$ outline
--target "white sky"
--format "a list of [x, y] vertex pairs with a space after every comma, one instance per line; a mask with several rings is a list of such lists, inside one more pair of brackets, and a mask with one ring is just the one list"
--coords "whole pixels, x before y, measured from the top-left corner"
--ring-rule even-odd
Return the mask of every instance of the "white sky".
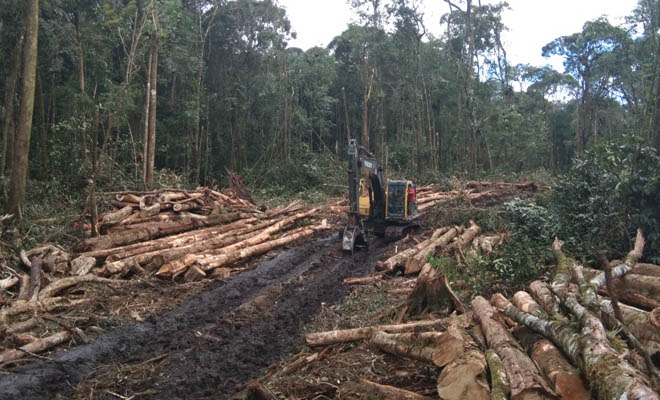
[[[543, 46], [558, 37], [571, 34], [580, 31], [584, 23], [604, 15], [608, 16], [611, 23], [616, 24], [623, 23], [623, 17], [630, 15], [638, 0], [508, 0], [511, 10], [506, 12], [503, 17], [503, 22], [510, 30], [503, 35], [510, 64], [527, 63], [540, 66], [551, 63], [557, 69], [561, 68], [561, 60], [549, 60], [542, 57], [541, 50]], [[279, 0], [280, 5], [287, 9], [287, 13], [292, 24], [292, 30], [297, 32], [298, 37], [290, 42], [290, 46], [306, 49], [315, 46], [325, 47], [336, 36], [340, 34], [355, 17], [347, 0]], [[427, 29], [440, 36], [442, 29], [439, 22], [440, 16], [448, 11], [448, 5], [442, 0], [423, 0]], [[495, 1], [483, 0], [483, 3], [494, 3]]]

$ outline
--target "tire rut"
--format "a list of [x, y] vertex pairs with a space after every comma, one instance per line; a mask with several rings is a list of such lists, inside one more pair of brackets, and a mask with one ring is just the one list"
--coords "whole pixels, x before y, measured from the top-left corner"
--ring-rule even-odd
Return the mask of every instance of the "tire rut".
[[179, 308], [137, 324], [118, 328], [97, 338], [94, 342], [54, 354], [52, 361], [42, 360], [14, 370], [12, 375], [0, 377], [0, 399], [49, 399], [68, 394], [76, 384], [91, 377], [95, 369], [101, 366], [144, 361], [158, 354], [169, 353], [170, 361], [148, 386], [155, 394], [141, 398], [164, 399], [209, 399], [228, 398], [246, 382], [263, 374], [269, 365], [287, 356], [303, 344], [302, 327], [319, 311], [322, 302], [333, 304], [342, 300], [349, 291], [342, 281], [346, 277], [368, 274], [385, 247], [378, 243], [368, 252], [361, 252], [352, 257], [342, 256], [336, 236], [328, 237], [314, 240], [283, 252], [224, 282], [219, 282], [203, 293], [191, 299]]

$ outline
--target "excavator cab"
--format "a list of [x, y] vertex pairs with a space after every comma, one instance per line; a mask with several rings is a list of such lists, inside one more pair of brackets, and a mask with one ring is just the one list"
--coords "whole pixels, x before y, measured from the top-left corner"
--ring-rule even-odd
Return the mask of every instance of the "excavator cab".
[[409, 230], [420, 227], [416, 220], [418, 216], [414, 183], [408, 180], [394, 181], [386, 181], [382, 167], [371, 153], [357, 144], [356, 140], [350, 139], [348, 147], [348, 163], [349, 203], [348, 222], [344, 230], [342, 245], [342, 249], [347, 252], [351, 252], [357, 247], [367, 247], [366, 233], [369, 232], [392, 239], [400, 238]]

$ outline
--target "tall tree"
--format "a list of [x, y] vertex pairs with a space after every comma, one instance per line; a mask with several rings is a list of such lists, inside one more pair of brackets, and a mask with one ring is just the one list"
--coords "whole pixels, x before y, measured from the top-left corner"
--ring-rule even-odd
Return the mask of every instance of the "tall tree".
[[22, 93], [17, 131], [14, 145], [11, 180], [9, 196], [9, 210], [21, 218], [25, 197], [25, 193], [28, 170], [29, 148], [32, 125], [36, 79], [39, 15], [39, 0], [25, 0], [25, 36], [23, 54], [23, 70]]

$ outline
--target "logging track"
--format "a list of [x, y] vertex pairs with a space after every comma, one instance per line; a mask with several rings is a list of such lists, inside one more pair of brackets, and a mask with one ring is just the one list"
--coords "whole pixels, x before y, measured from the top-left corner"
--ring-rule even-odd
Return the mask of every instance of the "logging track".
[[142, 391], [141, 399], [227, 399], [250, 380], [263, 375], [269, 365], [287, 357], [303, 345], [302, 328], [320, 309], [322, 303], [333, 304], [340, 302], [349, 291], [342, 279], [351, 276], [361, 276], [369, 273], [386, 249], [385, 243], [373, 241], [369, 252], [358, 252], [352, 257], [341, 254], [340, 245], [336, 235], [312, 240], [287, 250], [224, 282], [216, 282], [206, 291], [184, 303], [181, 307], [137, 324], [118, 328], [99, 337], [90, 344], [78, 346], [13, 370], [11, 374], [0, 377], [0, 399], [48, 399], [69, 398], [77, 386], [94, 379], [103, 371], [120, 365], [148, 363], [160, 357], [167, 361], [158, 365], [156, 372], [147, 381], [131, 381], [131, 377], [117, 377], [115, 386], [95, 395], [97, 399], [117, 399], [111, 392], [128, 395]]

